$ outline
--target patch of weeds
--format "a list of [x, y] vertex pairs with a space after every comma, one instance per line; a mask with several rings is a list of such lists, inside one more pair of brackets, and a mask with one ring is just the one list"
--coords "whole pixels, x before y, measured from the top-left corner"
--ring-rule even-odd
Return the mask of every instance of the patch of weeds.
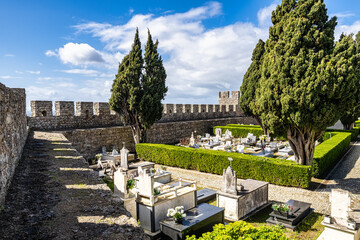
[[5, 210], [5, 206], [3, 204], [0, 208], [0, 212], [3, 212]]
[[106, 178], [103, 178], [103, 180], [112, 191], [114, 192], [114, 181], [110, 179]]

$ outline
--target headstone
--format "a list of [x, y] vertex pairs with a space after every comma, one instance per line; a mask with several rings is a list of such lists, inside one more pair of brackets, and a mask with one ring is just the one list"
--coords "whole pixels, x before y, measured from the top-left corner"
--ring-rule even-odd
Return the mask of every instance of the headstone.
[[192, 132], [189, 145], [191, 146], [195, 146], [195, 140], [193, 132]]
[[333, 217], [335, 221], [338, 225], [345, 226], [346, 228], [349, 215], [349, 209], [351, 202], [350, 196], [348, 191], [339, 189], [332, 189], [330, 197], [331, 207], [331, 217]]
[[118, 170], [114, 172], [114, 193], [122, 198], [127, 198], [128, 196], [128, 191], [126, 187], [127, 183], [127, 174], [119, 169]]
[[213, 142], [216, 143], [220, 142], [219, 141], [219, 137], [215, 137]]
[[139, 174], [138, 178], [139, 178], [137, 185], [139, 190], [139, 194], [141, 194], [141, 195], [149, 198], [153, 197], [154, 187], [154, 175], [150, 175], [152, 174], [145, 172], [147, 171], [143, 171]]
[[114, 148], [112, 152], [112, 156], [114, 156], [119, 155], [118, 151]]
[[125, 142], [123, 142], [123, 147], [120, 151], [121, 157], [121, 168], [128, 169], [128, 156], [129, 150], [125, 148]]
[[226, 146], [231, 146], [232, 145], [231, 141], [226, 141]]
[[223, 170], [223, 178], [222, 189], [221, 189], [223, 192], [232, 194], [237, 195], [237, 184], [236, 171], [233, 171], [232, 167], [230, 166], [227, 167], [229, 168]]
[[106, 147], [104, 145], [102, 148], [102, 153], [103, 155], [107, 155]]
[[208, 133], [206, 133], [205, 136], [205, 138], [210, 138], [210, 134]]
[[270, 145], [271, 148], [277, 148], [277, 143], [275, 142], [271, 142]]
[[225, 138], [231, 138], [232, 136], [231, 130], [230, 132], [228, 129], [226, 129], [225, 134]]
[[238, 145], [237, 147], [237, 151], [240, 153], [244, 153], [245, 146], [243, 145]]
[[217, 128], [216, 127], [215, 132], [216, 137], [221, 138], [222, 134], [222, 129], [221, 128]]

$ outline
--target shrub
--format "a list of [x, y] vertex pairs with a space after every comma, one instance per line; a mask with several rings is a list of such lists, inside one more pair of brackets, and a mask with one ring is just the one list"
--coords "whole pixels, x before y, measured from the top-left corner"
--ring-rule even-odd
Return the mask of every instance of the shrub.
[[230, 223], [227, 225], [221, 224], [217, 224], [213, 227], [213, 231], [205, 233], [197, 239], [195, 235], [186, 237], [187, 240], [209, 240], [226, 239], [230, 240], [234, 239], [239, 240], [246, 240], [267, 239], [288, 240], [288, 239], [283, 232], [283, 229], [278, 226], [271, 226], [273, 227], [268, 226], [254, 227], [249, 223], [242, 221], [237, 221], [239, 222]]
[[313, 177], [323, 177], [327, 173], [329, 169], [335, 165], [342, 156], [344, 152], [348, 149], [351, 139], [352, 133], [335, 130], [334, 135], [329, 139], [318, 145], [315, 149], [312, 168], [313, 168]]
[[219, 174], [223, 174], [223, 169], [227, 168], [229, 164], [228, 157], [233, 158], [233, 168], [237, 173], [237, 177], [244, 179], [250, 178], [268, 182], [279, 185], [308, 188], [311, 178], [311, 166], [299, 165], [292, 161], [271, 158], [259, 157], [250, 155], [220, 151], [214, 151], [202, 149], [196, 149], [160, 144], [151, 144], [145, 143], [136, 145], [136, 150], [140, 159], [153, 162], [158, 164], [195, 170], [210, 173]]

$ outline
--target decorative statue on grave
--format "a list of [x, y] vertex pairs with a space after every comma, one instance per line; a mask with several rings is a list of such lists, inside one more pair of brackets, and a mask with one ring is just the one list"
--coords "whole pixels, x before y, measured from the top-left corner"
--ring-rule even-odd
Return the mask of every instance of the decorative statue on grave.
[[[223, 180], [222, 187], [221, 191], [227, 193], [231, 194], [236, 195], [238, 194], [237, 181], [236, 171], [234, 171], [232, 167], [232, 163], [233, 159], [232, 158], [228, 158], [230, 162], [230, 166], [225, 170], [224, 168], [223, 173]], [[240, 185], [240, 191], [244, 188], [242, 187], [244, 186]]]
[[123, 147], [120, 151], [121, 159], [121, 168], [126, 169], [128, 169], [128, 158], [129, 150], [125, 148], [125, 142], [123, 142]]
[[195, 140], [193, 132], [192, 132], [189, 145], [192, 147], [195, 146]]

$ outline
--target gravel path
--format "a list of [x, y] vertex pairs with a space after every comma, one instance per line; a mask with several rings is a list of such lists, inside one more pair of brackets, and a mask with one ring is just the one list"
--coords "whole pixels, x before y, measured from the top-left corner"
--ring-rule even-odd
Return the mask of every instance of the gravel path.
[[318, 189], [319, 192], [330, 192], [332, 188], [337, 188], [347, 190], [350, 192], [351, 197], [353, 201], [352, 205], [352, 209], [360, 211], [360, 142], [356, 141], [358, 142], [353, 143], [351, 148], [343, 158], [341, 162], [337, 165]]
[[71, 145], [62, 134], [50, 132], [33, 132], [29, 136], [22, 158], [17, 168], [3, 208], [0, 214], [0, 239], [147, 239], [137, 222], [123, 207], [123, 203], [116, 199], [108, 187], [95, 172], [88, 168], [88, 164]]

